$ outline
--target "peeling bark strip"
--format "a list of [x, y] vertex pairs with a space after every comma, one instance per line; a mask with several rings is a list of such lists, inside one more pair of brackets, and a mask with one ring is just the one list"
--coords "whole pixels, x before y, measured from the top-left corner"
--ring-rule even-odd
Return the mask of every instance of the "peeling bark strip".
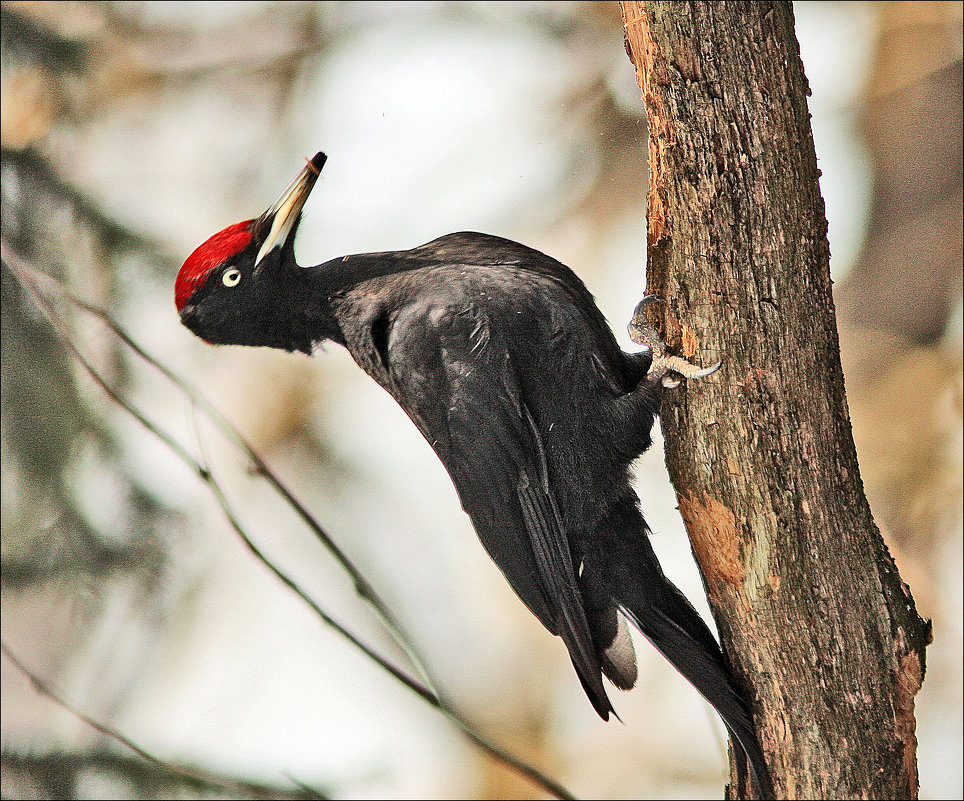
[[916, 741], [915, 696], [921, 687], [923, 679], [923, 665], [919, 655], [912, 651], [903, 653], [897, 678], [898, 695], [895, 726], [895, 736], [903, 748], [902, 758], [904, 770], [907, 774], [916, 776], [916, 755], [917, 739]]
[[[723, 359], [723, 368], [690, 392], [685, 386], [667, 395], [661, 410], [668, 466], [729, 660], [746, 690], [780, 798], [917, 798], [914, 698], [922, 680], [928, 631], [870, 515], [859, 475], [844, 390], [829, 273], [829, 249], [806, 99], [808, 92], [788, 2], [621, 2], [628, 52], [636, 70], [650, 122], [648, 290], [669, 300], [654, 309], [666, 339], [700, 363]], [[747, 796], [750, 788], [737, 786], [734, 771], [728, 797]]]
[[[623, 13], [627, 52], [637, 69], [637, 81], [642, 89], [647, 109], [648, 126], [659, 134], [649, 136], [649, 166], [650, 184], [648, 196], [648, 243], [651, 248], [662, 239], [665, 220], [665, 185], [663, 165], [663, 150], [673, 144], [671, 119], [664, 111], [659, 92], [648, 92], [647, 87], [659, 80], [655, 70], [666, 62], [659, 59], [657, 45], [649, 34], [647, 18], [642, 3], [621, 3]], [[641, 77], [642, 73], [646, 75], [645, 83]]]

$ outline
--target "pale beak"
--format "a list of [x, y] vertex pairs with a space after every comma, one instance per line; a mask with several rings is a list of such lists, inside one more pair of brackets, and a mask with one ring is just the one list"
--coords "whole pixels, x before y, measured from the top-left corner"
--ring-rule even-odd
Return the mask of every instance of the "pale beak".
[[292, 230], [305, 203], [327, 159], [325, 153], [319, 152], [313, 157], [280, 197], [260, 218], [255, 225], [255, 230], [261, 230], [263, 226], [271, 226], [257, 255], [255, 262], [255, 268], [271, 250], [283, 246]]

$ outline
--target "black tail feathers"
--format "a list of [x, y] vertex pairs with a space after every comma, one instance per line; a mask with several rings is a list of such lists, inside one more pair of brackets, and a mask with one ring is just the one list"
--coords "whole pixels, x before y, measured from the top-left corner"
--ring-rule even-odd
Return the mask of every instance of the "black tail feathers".
[[758, 795], [766, 800], [774, 797], [771, 778], [746, 705], [735, 685], [718, 644], [706, 624], [682, 593], [664, 576], [650, 544], [648, 531], [637, 510], [633, 507], [621, 526], [615, 525], [608, 531], [634, 529], [631, 536], [599, 536], [590, 552], [584, 555], [581, 583], [587, 614], [604, 670], [617, 642], [614, 638], [616, 610], [626, 617], [701, 694], [717, 710], [737, 747], [737, 768], [742, 780], [747, 765]]
[[[742, 773], [747, 763], [758, 794], [764, 799], [774, 798], [772, 783], [762, 750], [758, 742], [751, 717], [742, 698], [735, 688], [718, 647], [713, 651], [708, 651], [703, 644], [692, 638], [686, 630], [658, 609], [648, 610], [649, 614], [639, 615], [628, 605], [620, 604], [619, 608], [646, 637], [701, 694], [717, 711], [745, 759], [738, 757], [738, 773]], [[705, 626], [695, 611], [687, 604], [692, 614]]]

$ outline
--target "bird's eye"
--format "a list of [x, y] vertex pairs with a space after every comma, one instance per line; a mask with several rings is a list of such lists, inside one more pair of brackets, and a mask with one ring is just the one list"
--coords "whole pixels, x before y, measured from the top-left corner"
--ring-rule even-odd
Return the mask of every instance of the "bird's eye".
[[233, 268], [224, 272], [222, 279], [223, 284], [228, 287], [234, 287], [241, 281], [241, 272], [237, 269]]

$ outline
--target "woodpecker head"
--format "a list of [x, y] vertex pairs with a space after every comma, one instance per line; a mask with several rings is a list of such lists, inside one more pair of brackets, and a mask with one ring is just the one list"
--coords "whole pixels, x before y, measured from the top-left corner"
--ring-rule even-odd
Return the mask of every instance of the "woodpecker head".
[[211, 237], [194, 251], [182, 265], [175, 283], [175, 303], [183, 324], [200, 337], [213, 344], [263, 345], [291, 350], [310, 350], [311, 343], [302, 341], [291, 315], [296, 313], [292, 295], [305, 287], [299, 279], [302, 270], [294, 260], [294, 240], [303, 207], [327, 158], [320, 151], [314, 156], [276, 202], [260, 217], [230, 226]]

